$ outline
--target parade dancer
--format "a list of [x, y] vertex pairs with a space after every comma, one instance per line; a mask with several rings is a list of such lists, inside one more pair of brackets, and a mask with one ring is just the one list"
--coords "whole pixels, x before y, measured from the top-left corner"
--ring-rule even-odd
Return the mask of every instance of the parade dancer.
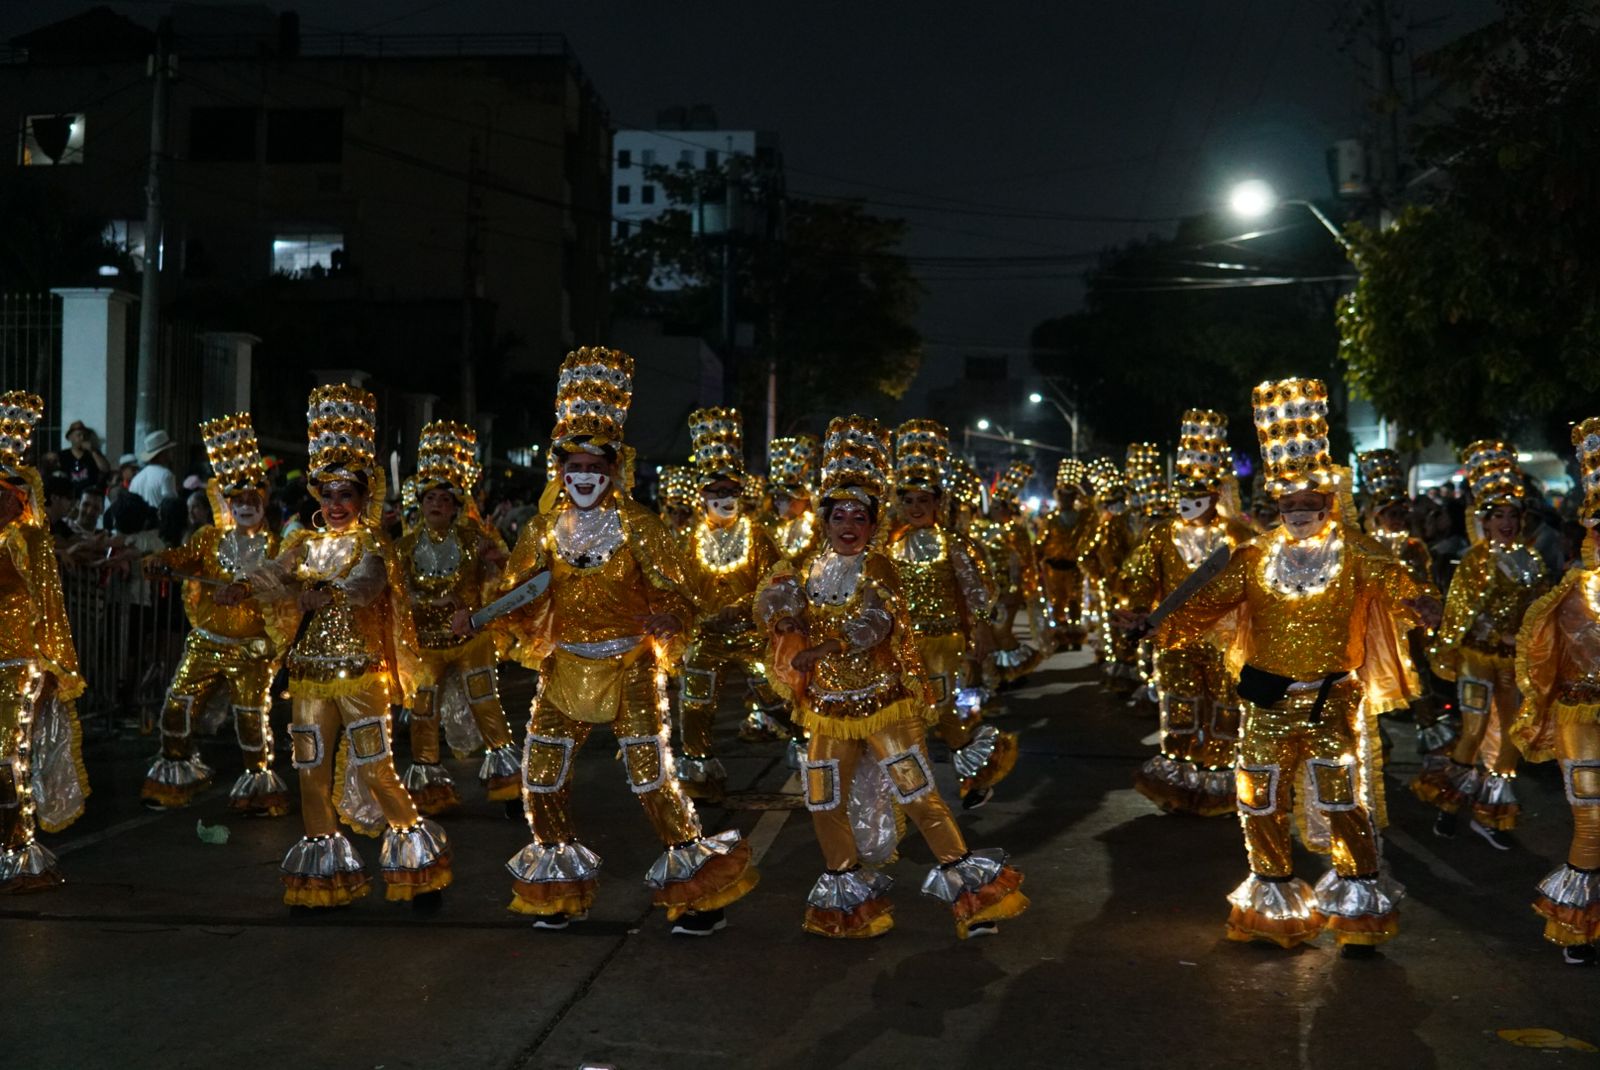
[[686, 546], [695, 526], [695, 516], [698, 505], [692, 470], [688, 466], [678, 465], [663, 466], [659, 474], [658, 491], [658, 513], [664, 525], [680, 546]]
[[1086, 465], [1074, 458], [1067, 458], [1059, 464], [1054, 490], [1055, 506], [1042, 520], [1042, 531], [1037, 555], [1041, 565], [1042, 584], [1056, 643], [1061, 649], [1082, 650], [1087, 633], [1084, 623], [1085, 579], [1080, 560], [1092, 545], [1096, 533], [1095, 512], [1086, 499], [1082, 486], [1087, 478]]
[[[1044, 658], [1036, 644], [1046, 641], [1040, 611], [1043, 601], [1034, 542], [1021, 516], [1023, 490], [1035, 469], [1025, 461], [1013, 461], [997, 481], [990, 502], [989, 520], [978, 528], [978, 537], [990, 560], [997, 591], [994, 633], [996, 642], [995, 663], [1001, 682], [1012, 683], [1029, 674]], [[1017, 617], [1025, 613], [1030, 619], [1032, 644], [1023, 642], [1016, 634]]]
[[[1319, 380], [1292, 379], [1260, 384], [1254, 391], [1254, 417], [1261, 443], [1267, 490], [1276, 497], [1282, 526], [1236, 549], [1224, 571], [1163, 623], [1157, 639], [1166, 648], [1196, 643], [1218, 628], [1236, 627], [1234, 646], [1243, 663], [1237, 691], [1246, 702], [1236, 773], [1237, 800], [1252, 874], [1231, 894], [1227, 936], [1235, 940], [1262, 940], [1288, 947], [1314, 939], [1324, 927], [1333, 932], [1347, 955], [1361, 955], [1397, 933], [1400, 887], [1380, 872], [1380, 847], [1374, 816], [1380, 755], [1374, 754], [1369, 719], [1406, 704], [1418, 688], [1397, 631], [1397, 618], [1415, 613], [1437, 618], [1438, 603], [1421, 598], [1399, 564], [1343, 530], [1339, 497], [1348, 493], [1348, 473], [1334, 469], [1328, 454], [1327, 392]], [[1333, 865], [1314, 889], [1293, 875], [1291, 802], [1297, 799], [1308, 824], [1327, 835]]]
[[1507, 832], [1515, 827], [1519, 808], [1514, 785], [1519, 751], [1504, 738], [1520, 703], [1515, 674], [1517, 634], [1529, 605], [1549, 587], [1542, 559], [1523, 537], [1524, 482], [1513, 445], [1482, 439], [1463, 450], [1475, 523], [1483, 534], [1465, 553], [1449, 584], [1443, 621], [1430, 659], [1434, 673], [1456, 682], [1462, 732], [1446, 762], [1426, 766], [1411, 786], [1416, 796], [1438, 808], [1433, 831], [1443, 837], [1455, 836], [1461, 810], [1469, 812], [1469, 829], [1499, 851], [1514, 846]]
[[858, 764], [868, 760], [878, 762], [897, 802], [916, 825], [938, 861], [925, 878], [921, 890], [951, 906], [959, 938], [995, 932], [998, 921], [1020, 914], [1029, 903], [1019, 890], [1022, 878], [999, 849], [969, 851], [950, 810], [936, 790], [924, 738], [933, 708], [895, 566], [886, 556], [870, 549], [890, 475], [888, 430], [874, 420], [857, 416], [832, 420], [824, 442], [821, 495], [826, 547], [803, 562], [778, 568], [757, 598], [758, 616], [773, 633], [771, 655], [774, 674], [794, 695], [798, 718], [811, 733], [803, 774], [807, 804], [827, 868], [808, 894], [803, 927], [816, 935], [844, 938], [878, 936], [892, 928], [889, 877], [861, 864], [847, 806]]
[[36, 840], [37, 828], [59, 832], [80, 817], [89, 788], [81, 757], [81, 733], [72, 703], [84, 690], [64, 601], [39, 471], [25, 462], [44, 408], [42, 399], [25, 391], [10, 391], [0, 396], [0, 894], [50, 887], [64, 881], [54, 855]]
[[285, 903], [292, 908], [340, 907], [369, 892], [371, 884], [362, 861], [336, 825], [334, 765], [342, 737], [359, 778], [375, 798], [388, 828], [382, 833], [381, 864], [388, 898], [435, 910], [451, 880], [451, 852], [443, 829], [418, 812], [394, 769], [389, 708], [416, 690], [420, 669], [403, 573], [380, 527], [386, 480], [375, 456], [376, 402], [371, 393], [345, 383], [314, 388], [308, 402], [308, 487], [319, 503], [320, 526], [293, 533], [278, 555], [217, 595], [219, 603], [236, 604], [248, 597], [292, 603], [302, 616], [286, 657], [291, 716], [292, 763], [298, 773], [305, 836], [288, 851], [281, 866]]
[[269, 480], [248, 412], [203, 422], [199, 427], [214, 475], [206, 486], [215, 522], [198, 529], [184, 545], [152, 556], [145, 567], [153, 573], [195, 578], [184, 582], [184, 606], [191, 628], [185, 640], [184, 652], [167, 691], [160, 723], [161, 751], [148, 770], [140, 795], [146, 808], [157, 810], [184, 806], [211, 781], [213, 771], [202, 761], [192, 734], [211, 694], [223, 689], [229, 701], [245, 768], [229, 791], [229, 808], [250, 816], [281, 816], [289, 811], [289, 788], [275, 771], [270, 688], [281, 648], [289, 638], [276, 625], [281, 615], [253, 600], [223, 605], [215, 597], [226, 585], [258, 569], [278, 552], [278, 536], [266, 526], [266, 502]]
[[1095, 511], [1095, 534], [1081, 560], [1099, 623], [1099, 655], [1108, 689], [1121, 696], [1131, 695], [1139, 685], [1137, 641], [1130, 632], [1112, 626], [1115, 611], [1129, 608], [1115, 593], [1115, 579], [1136, 546], [1128, 507], [1128, 486], [1124, 469], [1109, 458], [1098, 458], [1088, 466], [1087, 477], [1091, 486]]
[[773, 438], [769, 446], [769, 484], [772, 491], [775, 514], [769, 531], [783, 556], [791, 560], [800, 560], [810, 555], [821, 542], [821, 533], [813, 503], [814, 491], [814, 471], [821, 441], [813, 434], [803, 433], [795, 436]]
[[533, 916], [537, 927], [559, 929], [587, 914], [598, 885], [599, 856], [577, 840], [571, 805], [571, 776], [576, 753], [596, 726], [607, 725], [621, 750], [623, 773], [665, 848], [644, 879], [678, 935], [707, 935], [725, 926], [723, 908], [747, 893], [758, 882], [748, 846], [734, 829], [706, 837], [695, 810], [677, 780], [669, 739], [666, 674], [693, 619], [693, 592], [674, 543], [655, 515], [632, 500], [633, 454], [621, 439], [632, 394], [633, 360], [627, 354], [594, 346], [573, 352], [563, 362], [558, 379], [552, 480], [541, 499], [541, 511], [524, 526], [503, 581], [509, 587], [548, 569], [550, 586], [523, 618], [510, 618], [519, 660], [541, 671], [523, 758], [523, 801], [534, 839], [507, 863], [515, 884], [510, 910]]
[[[1164, 810], [1216, 816], [1235, 811], [1234, 766], [1239, 731], [1240, 701], [1222, 655], [1232, 636], [1213, 634], [1176, 645], [1158, 644], [1155, 661], [1161, 719], [1160, 752], [1139, 770], [1134, 787]], [[1149, 613], [1219, 547], [1235, 548], [1255, 536], [1247, 524], [1221, 516], [1218, 510], [1228, 457], [1226, 416], [1211, 410], [1188, 410], [1183, 417], [1176, 468], [1177, 516], [1157, 522], [1120, 572], [1115, 586], [1118, 602], [1136, 608], [1139, 615]]]
[[510, 803], [520, 812], [520, 757], [498, 694], [498, 656], [493, 635], [460, 636], [452, 629], [456, 618], [482, 608], [507, 556], [498, 534], [477, 517], [472, 495], [481, 473], [476, 456], [476, 431], [453, 421], [436, 421], [421, 427], [414, 484], [421, 519], [396, 544], [395, 551], [403, 574], [423, 667], [421, 682], [408, 697], [412, 762], [402, 781], [421, 813], [434, 815], [460, 805], [461, 798], [441, 760], [441, 723], [446, 714], [443, 698], [448, 682], [458, 681], [486, 752], [477, 774], [489, 800]]
[[733, 409], [707, 407], [689, 416], [696, 481], [702, 498], [702, 518], [692, 532], [684, 558], [697, 609], [681, 668], [680, 721], [681, 750], [676, 773], [686, 792], [693, 798], [720, 799], [726, 791], [726, 770], [713, 753], [712, 727], [722, 683], [733, 670], [745, 676], [751, 705], [739, 736], [747, 741], [791, 734], [786, 704], [768, 683], [762, 661], [767, 641], [751, 616], [755, 589], [782, 557], [771, 537], [740, 496], [749, 478], [743, 459], [742, 417]]
[[1588, 967], [1600, 964], [1600, 792], [1600, 418], [1589, 418], [1573, 426], [1572, 440], [1577, 452], [1582, 500], [1577, 517], [1588, 530], [1582, 545], [1582, 558], [1551, 591], [1539, 598], [1526, 612], [1516, 642], [1516, 680], [1522, 696], [1521, 708], [1508, 734], [1530, 762], [1557, 759], [1574, 822], [1567, 859], [1541, 881], [1532, 909], [1545, 919], [1544, 937], [1561, 948], [1564, 963]]
[[905, 605], [932, 692], [938, 734], [951, 751], [951, 760], [959, 777], [963, 809], [974, 809], [991, 799], [995, 785], [1008, 776], [1017, 758], [1016, 736], [984, 722], [975, 694], [982, 685], [982, 666], [995, 647], [989, 621], [993, 597], [981, 552], [968, 538], [940, 522], [949, 470], [948, 432], [932, 420], [910, 420], [894, 431], [894, 451], [897, 530], [884, 550], [897, 570]]

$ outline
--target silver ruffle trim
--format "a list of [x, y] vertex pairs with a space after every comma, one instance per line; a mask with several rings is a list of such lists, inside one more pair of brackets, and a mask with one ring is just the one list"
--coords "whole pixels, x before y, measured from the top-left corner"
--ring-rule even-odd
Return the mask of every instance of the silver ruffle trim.
[[168, 759], [160, 756], [153, 761], [146, 775], [148, 781], [178, 789], [190, 789], [206, 783], [214, 777], [214, 772], [197, 754], [185, 759]]
[[1455, 762], [1449, 762], [1445, 776], [1452, 789], [1468, 799], [1475, 798], [1481, 786], [1482, 775], [1478, 767]]
[[644, 878], [646, 886], [657, 889], [693, 878], [712, 858], [730, 853], [740, 843], [740, 834], [737, 830], [729, 829], [709, 837], [703, 836], [684, 845], [669, 847], [652, 865]]
[[363, 862], [344, 835], [336, 832], [326, 836], [304, 837], [289, 849], [280, 867], [283, 872], [291, 876], [328, 879], [339, 873], [361, 872], [364, 868]]
[[249, 803], [274, 795], [287, 796], [288, 786], [274, 770], [268, 768], [243, 771], [229, 790], [229, 801], [243, 801]]
[[1515, 778], [1491, 773], [1483, 774], [1475, 800], [1478, 804], [1496, 806], [1516, 806], [1518, 802], [1515, 791]]
[[1417, 732], [1417, 744], [1419, 751], [1426, 753], [1437, 752], [1453, 743], [1458, 737], [1458, 732], [1450, 722], [1442, 718]]
[[948, 865], [938, 865], [931, 868], [921, 886], [922, 893], [952, 905], [956, 903], [963, 892], [974, 892], [991, 883], [999, 876], [1007, 860], [1007, 853], [998, 847], [971, 851], [961, 859]]
[[1151, 779], [1185, 789], [1192, 789], [1199, 783], [1200, 777], [1198, 769], [1192, 761], [1173, 758], [1161, 752], [1146, 761], [1141, 770], [1142, 774]]
[[54, 873], [59, 875], [57, 859], [48, 849], [35, 841], [24, 845], [0, 852], [0, 886], [23, 877], [31, 877]]
[[802, 768], [807, 752], [806, 744], [801, 738], [793, 738], [788, 743], [785, 753], [785, 763], [788, 768], [797, 772]]
[[493, 779], [520, 776], [520, 755], [517, 748], [513, 743], [500, 747], [487, 749], [478, 772], [478, 777], [481, 782], [487, 782]]
[[441, 764], [414, 763], [407, 770], [402, 780], [403, 787], [409, 792], [420, 792], [434, 785], [444, 785], [453, 787], [453, 781], [447, 769]]
[[843, 873], [823, 872], [807, 895], [807, 905], [814, 908], [848, 913], [868, 902], [888, 894], [894, 883], [893, 878], [865, 866], [859, 866]]
[[1223, 769], [1205, 770], [1195, 766], [1198, 782], [1198, 791], [1208, 797], [1217, 798], [1232, 798], [1236, 793], [1236, 775], [1232, 769]]
[[380, 854], [380, 868], [386, 872], [424, 870], [438, 863], [448, 850], [448, 841], [444, 830], [435, 822], [425, 817], [419, 817], [418, 823], [408, 828], [388, 828], [383, 835]]
[[599, 856], [579, 842], [571, 841], [546, 845], [532, 841], [506, 863], [506, 868], [517, 881], [529, 884], [590, 881], [596, 879], [602, 863]]
[[995, 665], [1002, 670], [1011, 670], [1020, 667], [1036, 654], [1036, 650], [1027, 644], [1021, 644], [1014, 649], [1003, 651], [997, 651], [994, 655]]
[[1242, 910], [1252, 911], [1274, 921], [1290, 919], [1309, 919], [1318, 908], [1316, 894], [1308, 883], [1298, 878], [1276, 881], [1265, 880], [1252, 873], [1227, 898], [1230, 903]]
[[974, 777], [982, 770], [994, 753], [999, 737], [999, 731], [993, 724], [984, 724], [978, 728], [969, 742], [961, 748], [952, 750], [951, 755], [952, 764], [958, 776], [964, 779]]
[[726, 780], [727, 772], [720, 760], [713, 756], [701, 756], [680, 755], [675, 758], [677, 778], [683, 782], [698, 784]]
[[1575, 868], [1568, 864], [1563, 864], [1548, 875], [1538, 886], [1538, 891], [1548, 899], [1560, 905], [1585, 910], [1600, 901], [1600, 870], [1587, 872]]
[[1391, 878], [1386, 881], [1375, 878], [1356, 878], [1344, 877], [1330, 869], [1318, 882], [1315, 889], [1317, 908], [1325, 914], [1346, 917], [1383, 917], [1397, 910], [1399, 896], [1392, 894], [1397, 890], [1403, 891], [1400, 885]]

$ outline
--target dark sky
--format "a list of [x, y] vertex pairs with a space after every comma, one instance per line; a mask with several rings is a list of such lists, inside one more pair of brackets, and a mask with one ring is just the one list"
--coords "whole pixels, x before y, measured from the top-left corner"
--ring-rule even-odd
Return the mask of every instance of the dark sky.
[[[620, 126], [652, 125], [658, 107], [704, 102], [715, 106], [724, 127], [771, 129], [781, 134], [792, 193], [862, 196], [915, 224], [907, 246], [930, 290], [920, 320], [931, 356], [919, 389], [948, 378], [955, 357], [976, 349], [1021, 350], [1035, 322], [1075, 307], [1081, 261], [1018, 265], [1001, 258], [1072, 255], [1171, 228], [1173, 218], [1215, 206], [1239, 177], [1265, 177], [1285, 196], [1318, 197], [1327, 193], [1324, 150], [1362, 128], [1364, 48], [1342, 54], [1334, 22], [1353, 0], [1038, 0], [1032, 3], [842, 0], [792, 4], [746, 0], [322, 0], [299, 5], [305, 28], [397, 33], [555, 31], [566, 33]], [[1425, 52], [1493, 16], [1493, 0], [1390, 0], [1411, 24], [1411, 52]], [[7, 37], [91, 5], [68, 0], [0, 3], [0, 35]], [[112, 3], [134, 17], [153, 20], [168, 3]]]

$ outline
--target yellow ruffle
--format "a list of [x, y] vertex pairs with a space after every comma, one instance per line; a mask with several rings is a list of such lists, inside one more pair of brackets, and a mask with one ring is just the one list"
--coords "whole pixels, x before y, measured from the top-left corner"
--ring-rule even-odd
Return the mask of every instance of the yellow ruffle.
[[830, 717], [805, 709], [796, 711], [794, 719], [804, 728], [813, 733], [837, 739], [865, 739], [892, 726], [907, 722], [921, 723], [926, 719], [912, 698], [907, 697], [892, 702], [871, 715], [860, 717]]
[[377, 671], [364, 673], [359, 676], [320, 681], [303, 678], [292, 678], [288, 685], [288, 692], [292, 698], [332, 699], [370, 692], [374, 687], [382, 687], [387, 694], [391, 679], [389, 673]]

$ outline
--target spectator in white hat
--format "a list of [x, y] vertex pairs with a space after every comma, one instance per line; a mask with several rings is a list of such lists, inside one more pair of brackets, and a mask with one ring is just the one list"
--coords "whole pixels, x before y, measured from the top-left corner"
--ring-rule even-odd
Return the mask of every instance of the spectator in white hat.
[[163, 499], [178, 496], [178, 486], [170, 462], [177, 447], [165, 430], [158, 430], [147, 433], [139, 458], [142, 466], [129, 485], [129, 490], [143, 498], [152, 508], [158, 509]]

